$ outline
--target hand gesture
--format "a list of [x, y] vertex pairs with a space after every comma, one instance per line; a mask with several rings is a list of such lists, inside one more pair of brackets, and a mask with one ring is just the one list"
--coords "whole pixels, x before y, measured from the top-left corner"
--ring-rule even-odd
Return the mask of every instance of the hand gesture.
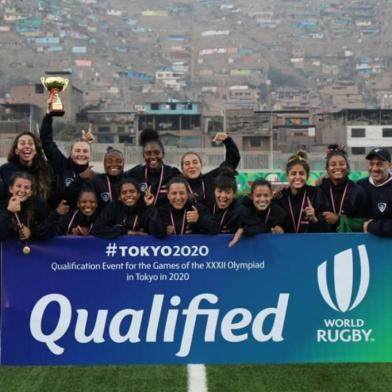
[[151, 191], [151, 186], [149, 186], [145, 192], [144, 196], [144, 200], [145, 204], [147, 207], [153, 205], [155, 198]]
[[22, 224], [22, 226], [19, 230], [18, 236], [19, 234], [19, 239], [23, 241], [26, 241], [30, 238], [31, 234], [31, 230], [26, 226]]
[[69, 211], [70, 208], [66, 200], [61, 200], [61, 201], [58, 206], [57, 205], [56, 212], [60, 215], [66, 215]]
[[271, 233], [276, 234], [283, 234], [284, 232], [283, 228], [277, 225], [271, 228]]
[[338, 223], [339, 219], [339, 216], [336, 214], [330, 211], [325, 211], [327, 212], [323, 212], [322, 214], [324, 217], [327, 223], [330, 224], [334, 225], [334, 224]]
[[175, 233], [175, 229], [173, 225], [168, 225], [166, 228], [166, 234], [169, 235], [174, 235]]
[[55, 103], [57, 101], [58, 95], [57, 91], [56, 90], [52, 90], [54, 91], [49, 94], [49, 97], [47, 101], [47, 108], [46, 113], [49, 114], [51, 113], [51, 104]]
[[82, 139], [86, 141], [86, 142], [90, 144], [95, 141], [95, 138], [92, 132], [91, 125], [90, 123], [89, 128], [86, 132], [85, 130], [80, 131], [82, 132]]
[[232, 247], [238, 243], [242, 237], [244, 230], [243, 228], [239, 228], [235, 233], [232, 240], [230, 241], [228, 246], [231, 247]]
[[95, 172], [92, 170], [93, 166], [89, 166], [89, 167], [79, 174], [79, 177], [85, 180], [91, 180], [95, 176]]
[[130, 235], [136, 235], [140, 236], [147, 235], [147, 233], [140, 231], [128, 230], [127, 234]]
[[9, 200], [7, 208], [7, 210], [11, 212], [12, 213], [16, 213], [21, 211], [21, 207], [20, 200], [17, 196], [12, 196]]
[[80, 235], [84, 236], [88, 236], [90, 233], [90, 229], [86, 227], [81, 227], [83, 226], [78, 225], [77, 228], [80, 234]]
[[192, 210], [186, 212], [186, 219], [188, 223], [196, 223], [199, 219], [199, 214], [197, 208], [194, 206], [192, 206]]
[[374, 220], [372, 219], [369, 220], [364, 222], [363, 225], [363, 232], [365, 233], [369, 233], [368, 230], [368, 225]]
[[79, 228], [79, 226], [75, 227], [74, 226], [71, 230], [71, 234], [74, 235], [80, 235]]
[[222, 142], [227, 139], [228, 135], [224, 132], [217, 132], [214, 138], [213, 137], [213, 142]]
[[273, 191], [273, 198], [276, 199], [281, 199], [283, 195], [283, 191], [285, 188], [284, 186], [280, 185], [276, 187]]
[[317, 222], [317, 218], [315, 215], [315, 210], [311, 203], [310, 199], [311, 198], [307, 197], [307, 204], [308, 202], [307, 208], [306, 206], [304, 210], [305, 214], [307, 220], [308, 219], [310, 222], [315, 223]]

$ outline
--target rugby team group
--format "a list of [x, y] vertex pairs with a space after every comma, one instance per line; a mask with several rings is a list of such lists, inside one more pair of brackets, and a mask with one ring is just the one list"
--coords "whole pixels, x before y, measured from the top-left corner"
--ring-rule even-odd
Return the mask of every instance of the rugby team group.
[[115, 238], [122, 235], [153, 235], [159, 238], [169, 235], [233, 233], [229, 246], [235, 245], [242, 237], [263, 233], [365, 232], [385, 236], [392, 235], [392, 195], [391, 156], [388, 150], [376, 147], [367, 154], [369, 176], [354, 183], [348, 178], [350, 167], [346, 152], [339, 145], [330, 145], [326, 153], [326, 174], [317, 186], [307, 185], [310, 169], [306, 154], [300, 150], [288, 159], [285, 169], [289, 186], [273, 189], [268, 181], [262, 178], [253, 181], [249, 195], [237, 195], [236, 169], [240, 161], [240, 153], [233, 139], [225, 133], [216, 133], [214, 140], [224, 144], [226, 151], [225, 159], [220, 166], [206, 173], [202, 173], [202, 160], [195, 151], [186, 152], [179, 163], [180, 169], [164, 163], [165, 149], [157, 131], [147, 128], [140, 135], [141, 154], [145, 162], [124, 172], [124, 158], [121, 151], [109, 147], [104, 157], [104, 173], [95, 173], [89, 163], [91, 152], [91, 133], [73, 143], [68, 157], [64, 155], [53, 138], [53, 117], [49, 110], [42, 120], [39, 139], [34, 133], [24, 132], [16, 137], [8, 155], [8, 162], [0, 166], [0, 240], [12, 238], [26, 242], [47, 239], [55, 235], [95, 236], [105, 238]]

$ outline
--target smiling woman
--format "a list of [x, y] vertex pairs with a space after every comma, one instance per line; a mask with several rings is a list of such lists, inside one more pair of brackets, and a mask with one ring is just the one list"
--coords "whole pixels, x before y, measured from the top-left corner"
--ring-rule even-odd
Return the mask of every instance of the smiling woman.
[[53, 138], [53, 118], [49, 111], [43, 119], [40, 131], [40, 137], [45, 154], [54, 172], [55, 181], [54, 181], [52, 194], [48, 201], [51, 207], [55, 209], [62, 200], [66, 200], [71, 206], [75, 206], [80, 187], [74, 188], [70, 186], [76, 181], [82, 181], [93, 177], [94, 173], [89, 165], [91, 153], [91, 146], [86, 140], [80, 139], [75, 141], [72, 146], [69, 157], [67, 157], [61, 152]]
[[62, 215], [57, 225], [56, 234], [61, 235], [72, 235], [85, 236], [89, 235], [94, 225], [97, 214], [97, 196], [94, 190], [89, 187], [87, 187], [81, 191], [78, 197], [77, 204], [77, 208]]
[[151, 193], [154, 197], [153, 205], [159, 206], [166, 202], [166, 183], [172, 178], [180, 173], [178, 169], [172, 166], [166, 165], [163, 161], [165, 154], [164, 148], [157, 132], [151, 129], [144, 129], [140, 136], [140, 143], [143, 149], [143, 156], [145, 163], [144, 165], [138, 165], [126, 172], [125, 176], [134, 178], [138, 182], [140, 191], [145, 192], [149, 187]]
[[7, 198], [8, 194], [8, 186], [12, 175], [17, 172], [25, 172], [30, 173], [33, 177], [37, 187], [37, 194], [45, 199], [50, 194], [50, 178], [51, 178], [49, 166], [44, 154], [40, 141], [32, 132], [23, 132], [16, 137], [10, 149], [8, 156], [8, 163], [3, 164], [0, 168], [0, 199], [3, 200]]
[[286, 212], [289, 217], [286, 232], [290, 233], [319, 232], [329, 232], [329, 227], [325, 219], [323, 213], [329, 209], [328, 201], [323, 192], [319, 188], [307, 185], [310, 169], [306, 153], [301, 150], [290, 157], [286, 165], [286, 171], [289, 187], [283, 190], [280, 196], [276, 201]]
[[[99, 209], [101, 209], [108, 204], [118, 198], [119, 194], [119, 186], [121, 181], [124, 176], [124, 160], [122, 152], [109, 146], [104, 157], [104, 173], [99, 174], [95, 174], [91, 181], [91, 183], [94, 188], [98, 198], [98, 203]], [[84, 181], [82, 180], [77, 180], [72, 185], [71, 189], [82, 188]]]
[[25, 243], [25, 247], [29, 254], [29, 248], [26, 243], [31, 239], [45, 239], [50, 237], [54, 234], [53, 229], [58, 220], [59, 215], [53, 211], [49, 213], [46, 201], [35, 194], [35, 183], [34, 178], [29, 172], [16, 172], [11, 175], [8, 188], [10, 196], [7, 200], [0, 201], [0, 241], [10, 237], [17, 238]]
[[328, 147], [326, 158], [326, 168], [328, 176], [322, 180], [320, 187], [328, 199], [330, 205], [330, 209], [322, 214], [330, 226], [332, 231], [362, 231], [362, 226], [363, 220], [368, 214], [367, 197], [366, 193], [361, 186], [348, 179], [350, 167], [345, 150], [340, 146], [333, 144]]
[[[214, 233], [211, 223], [211, 216], [207, 208], [200, 203], [191, 201], [191, 195], [189, 189], [189, 185], [186, 179], [181, 176], [176, 176], [169, 181], [167, 185], [167, 197], [168, 203], [162, 205], [158, 210], [158, 214], [163, 232], [169, 235], [199, 234], [208, 233]], [[157, 236], [153, 231], [153, 235]]]
[[153, 233], [158, 237], [162, 237], [164, 234], [161, 228], [160, 222], [157, 210], [149, 207], [153, 201], [152, 195], [147, 191], [144, 197], [142, 197], [138, 184], [133, 178], [124, 178], [120, 181], [119, 188], [119, 193], [118, 197], [103, 208], [96, 221], [92, 230], [92, 234], [98, 237], [107, 238], [116, 238], [122, 235], [139, 235]]
[[212, 140], [214, 142], [222, 142], [226, 149], [226, 156], [224, 161], [216, 168], [206, 173], [202, 173], [202, 161], [200, 156], [195, 152], [186, 152], [181, 159], [181, 168], [184, 176], [187, 180], [189, 185], [189, 190], [197, 201], [211, 208], [215, 202], [214, 197], [214, 184], [215, 180], [221, 173], [223, 168], [230, 168], [234, 170], [236, 169], [240, 161], [240, 154], [237, 146], [233, 139], [223, 132], [218, 132]]

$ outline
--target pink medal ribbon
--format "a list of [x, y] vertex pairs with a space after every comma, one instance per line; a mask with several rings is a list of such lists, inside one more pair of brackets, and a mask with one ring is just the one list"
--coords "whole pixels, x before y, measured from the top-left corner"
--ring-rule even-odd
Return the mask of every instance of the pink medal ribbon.
[[[164, 174], [164, 167], [162, 164], [161, 171], [159, 184], [158, 186], [156, 195], [154, 195], [154, 201], [153, 206], [155, 207], [156, 204], [158, 199], [158, 196], [160, 192], [162, 185], [163, 178]], [[147, 166], [145, 166], [145, 182], [147, 185], [148, 187], [148, 173]]]
[[291, 217], [295, 231], [297, 234], [299, 232], [301, 221], [303, 213], [303, 210], [306, 198], [306, 192], [305, 190], [301, 205], [298, 221], [296, 224], [295, 219], [295, 218], [293, 209], [291, 201], [290, 195], [288, 196], [288, 200], [291, 216]]
[[344, 200], [348, 189], [349, 183], [347, 183], [344, 189], [341, 200], [339, 208], [339, 210], [337, 213], [336, 209], [333, 192], [332, 186], [330, 186], [330, 194], [331, 202], [334, 214], [339, 215], [341, 215], [343, 207]]
[[[183, 215], [181, 230], [182, 231], [178, 234], [184, 234], [185, 229], [186, 215], [186, 208]], [[170, 217], [172, 225], [173, 225], [175, 234], [177, 234], [176, 226], [175, 223], [173, 214], [171, 208], [170, 209]]]

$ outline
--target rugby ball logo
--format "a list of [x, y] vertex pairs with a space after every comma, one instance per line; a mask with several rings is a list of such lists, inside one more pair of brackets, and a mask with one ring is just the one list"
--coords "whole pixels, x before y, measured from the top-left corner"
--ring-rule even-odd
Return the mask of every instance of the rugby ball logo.
[[369, 261], [367, 251], [365, 245], [358, 245], [359, 263], [359, 285], [354, 286], [359, 288], [353, 301], [354, 265], [353, 250], [350, 248], [339, 253], [334, 256], [333, 269], [334, 294], [335, 302], [332, 298], [330, 288], [328, 287], [327, 272], [327, 260], [318, 266], [317, 274], [319, 290], [325, 302], [334, 310], [343, 313], [352, 310], [360, 304], [366, 295], [368, 288], [370, 276]]

